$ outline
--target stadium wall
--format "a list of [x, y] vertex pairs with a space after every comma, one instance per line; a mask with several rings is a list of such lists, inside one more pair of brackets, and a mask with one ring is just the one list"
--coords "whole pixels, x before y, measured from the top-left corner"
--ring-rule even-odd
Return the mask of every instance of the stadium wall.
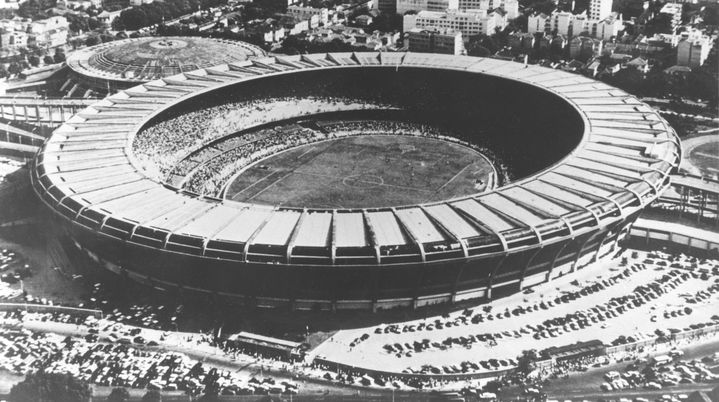
[[451, 303], [475, 299], [486, 300], [500, 298], [573, 272], [611, 253], [628, 226], [638, 215], [639, 210], [626, 219], [620, 218], [612, 224], [538, 246], [470, 259], [459, 259], [419, 264], [338, 266], [252, 264], [214, 258], [205, 258], [128, 243], [122, 248], [101, 233], [92, 231], [76, 223], [57, 222], [66, 227], [75, 245], [97, 263], [118, 275], [146, 285], [172, 291], [178, 290], [211, 294], [235, 303], [258, 307], [310, 310], [314, 309], [331, 310], [413, 308], [442, 303]]

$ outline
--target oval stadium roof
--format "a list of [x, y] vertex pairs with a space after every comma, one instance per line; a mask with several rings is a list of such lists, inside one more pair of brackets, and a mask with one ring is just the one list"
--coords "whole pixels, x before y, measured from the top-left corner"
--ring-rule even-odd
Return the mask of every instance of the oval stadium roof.
[[140, 83], [225, 63], [241, 62], [253, 57], [261, 57], [265, 55], [264, 51], [258, 47], [244, 42], [198, 37], [142, 37], [109, 42], [77, 51], [71, 54], [67, 61], [68, 66], [79, 74], [100, 78]]
[[[166, 249], [176, 235], [198, 240], [204, 256], [206, 244], [233, 244], [238, 261], [247, 261], [250, 245], [286, 246], [289, 262], [293, 247], [318, 246], [340, 249], [344, 247], [395, 248], [405, 246], [427, 251], [425, 245], [446, 242], [451, 249], [461, 247], [465, 256], [472, 255], [473, 237], [496, 236], [505, 251], [512, 248], [517, 233], [530, 234], [539, 243], [550, 240], [559, 227], [574, 234], [588, 226], [605, 226], [642, 208], [669, 185], [668, 173], [679, 163], [680, 146], [673, 130], [653, 109], [623, 91], [582, 76], [546, 68], [507, 61], [474, 57], [408, 53], [338, 53], [269, 57], [226, 63], [161, 79], [117, 93], [89, 107], [56, 130], [37, 157], [33, 183], [43, 200], [62, 215], [88, 228], [103, 227], [108, 220], [123, 222], [126, 240], [141, 233], [157, 248]], [[268, 74], [291, 74], [301, 71], [335, 68], [364, 68], [370, 66], [441, 68], [510, 79], [552, 92], [573, 106], [585, 121], [582, 143], [560, 162], [525, 179], [490, 192], [430, 204], [367, 210], [302, 210], [205, 198], [177, 191], [147, 177], [133, 162], [130, 140], [146, 121], [163, 109], [200, 94]], [[380, 265], [385, 257], [378, 251], [375, 258]], [[117, 54], [115, 60], [118, 66], [125, 59]], [[420, 250], [422, 262], [426, 252]]]

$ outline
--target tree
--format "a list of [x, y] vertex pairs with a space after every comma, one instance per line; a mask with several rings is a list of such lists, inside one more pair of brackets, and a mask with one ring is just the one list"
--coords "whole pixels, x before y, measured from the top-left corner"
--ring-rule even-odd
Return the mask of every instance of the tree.
[[615, 0], [613, 3], [613, 11], [622, 14], [623, 18], [627, 19], [627, 20], [633, 17], [639, 17], [643, 12], [643, 4], [641, 1], [631, 0]]
[[8, 72], [4, 65], [0, 64], [0, 79], [3, 79], [8, 77]]
[[141, 7], [134, 7], [122, 12], [119, 17], [114, 20], [112, 24], [115, 30], [136, 30], [144, 27], [150, 24], [146, 13]]
[[34, 18], [38, 17], [39, 13], [45, 8], [41, 1], [35, 0], [27, 0], [27, 1], [20, 3], [17, 12], [19, 16], [27, 18]]
[[46, 55], [43, 59], [43, 63], [46, 64], [51, 64], [55, 63], [55, 62], [52, 56], [48, 55]]
[[539, 359], [538, 353], [535, 349], [523, 351], [521, 356], [517, 360], [517, 370], [523, 374], [527, 374], [534, 370], [535, 366], [535, 362]]
[[92, 392], [88, 384], [75, 378], [68, 374], [49, 374], [42, 372], [32, 374], [28, 374], [24, 380], [11, 388], [9, 399], [12, 402], [88, 402], [91, 398]]
[[107, 402], [126, 402], [130, 397], [129, 391], [125, 388], [121, 387], [116, 387], [118, 388], [114, 388], [107, 398]]
[[92, 17], [88, 19], [88, 26], [90, 30], [102, 29], [106, 29], [108, 27], [107, 24], [101, 21], [97, 18], [96, 17]]
[[719, 5], [715, 4], [707, 4], [702, 12], [703, 23], [706, 25], [716, 26], [719, 25]]
[[148, 390], [144, 395], [142, 398], [142, 402], [160, 402], [162, 401], [162, 397], [160, 392], [156, 390]]
[[498, 393], [502, 388], [502, 386], [500, 382], [495, 380], [491, 380], [487, 382], [483, 388], [483, 392]]
[[11, 75], [15, 75], [19, 74], [22, 70], [20, 66], [17, 62], [12, 62], [8, 67], [8, 73]]
[[673, 16], [669, 14], [664, 13], [660, 13], [653, 19], [646, 24], [644, 35], [648, 36], [652, 36], [656, 33], [672, 33], [672, 20]]
[[112, 35], [108, 33], [102, 33], [100, 36], [101, 42], [104, 43], [110, 42], [115, 40], [115, 37]]
[[35, 67], [39, 66], [40, 62], [40, 58], [39, 57], [35, 55], [32, 55], [28, 57], [28, 61], [31, 66]]
[[98, 44], [101, 43], [100, 37], [97, 35], [91, 35], [93, 36], [88, 36], [86, 40], [85, 41], [86, 46], [93, 46]]
[[88, 32], [90, 29], [87, 16], [80, 14], [72, 14], [68, 13], [66, 17], [68, 21], [70, 31], [77, 33]]
[[467, 54], [470, 56], [483, 57], [487, 57], [491, 56], [491, 52], [486, 48], [482, 46], [477, 43], [475, 43], [471, 45], [473, 46], [468, 46], [467, 50]]
[[54, 58], [55, 63], [60, 63], [65, 61], [66, 59], [66, 57], [64, 53], [59, 51], [56, 51]]

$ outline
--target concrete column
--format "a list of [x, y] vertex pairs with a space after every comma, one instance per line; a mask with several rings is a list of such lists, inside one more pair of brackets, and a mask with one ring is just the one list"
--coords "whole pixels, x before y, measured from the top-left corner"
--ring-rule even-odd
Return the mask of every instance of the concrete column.
[[490, 275], [488, 285], [487, 284], [486, 296], [487, 300], [491, 300], [492, 298], [492, 291], [494, 283], [494, 279], [507, 257], [505, 256], [501, 257], [498, 262], [494, 269], [492, 271]]
[[459, 268], [456, 276], [454, 281], [451, 293], [451, 303], [455, 303], [456, 299], [458, 285], [461, 277], [468, 263], [464, 262]]

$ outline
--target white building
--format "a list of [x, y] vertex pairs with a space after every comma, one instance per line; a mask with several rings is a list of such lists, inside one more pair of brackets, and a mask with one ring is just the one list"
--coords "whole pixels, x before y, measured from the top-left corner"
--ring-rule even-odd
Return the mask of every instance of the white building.
[[[287, 13], [291, 15], [300, 20], [312, 20], [315, 16], [315, 21], [319, 24], [324, 26], [328, 23], [329, 19], [329, 10], [326, 8], [321, 8], [307, 7], [296, 5], [292, 5], [287, 7]], [[312, 25], [313, 21], [310, 21], [310, 25]], [[312, 26], [313, 29], [317, 26]]]
[[706, 36], [697, 39], [688, 37], [680, 40], [676, 48], [677, 50], [677, 65], [690, 67], [694, 68], [703, 65], [707, 57], [712, 46], [712, 39]]
[[63, 45], [67, 42], [69, 23], [65, 17], [57, 16], [42, 20], [34, 21], [17, 17], [10, 20], [4, 20], [0, 21], [0, 31], [2, 31], [2, 36], [0, 39], [0, 46], [4, 48], [10, 48], [25, 47], [33, 44], [39, 47], [55, 47]]
[[680, 25], [681, 21], [682, 9], [682, 5], [677, 3], [667, 3], [661, 8], [660, 13], [663, 14], [669, 14], [672, 19], [672, 31], [675, 32], [677, 27]]
[[55, 16], [42, 20], [34, 21], [30, 26], [28, 32], [35, 34], [43, 34], [51, 30], [63, 29], [66, 30], [69, 28], [69, 24], [66, 18], [61, 16]]
[[594, 20], [596, 21], [601, 20], [610, 16], [612, 12], [612, 8], [613, 0], [591, 0], [589, 8], [588, 16], [590, 20]]
[[569, 51], [571, 59], [576, 59], [584, 62], [590, 58], [602, 54], [603, 41], [597, 39], [581, 36], [579, 36], [572, 39], [569, 44], [570, 51]]
[[513, 19], [519, 17], [519, 5], [518, 0], [459, 0], [458, 8], [463, 11], [476, 10], [485, 10], [489, 12], [497, 8], [502, 8], [507, 14], [507, 19]]
[[442, 12], [448, 10], [457, 10], [458, 8], [459, 0], [397, 0], [396, 6], [397, 14], [403, 15], [409, 11], [437, 11]]
[[374, 9], [384, 13], [396, 13], [396, 0], [378, 0], [373, 3], [374, 5]]
[[424, 29], [416, 28], [409, 31], [407, 35], [409, 51], [417, 52], [441, 53], [445, 54], [460, 55], [464, 49], [461, 32], [447, 29]]
[[9, 31], [3, 30], [0, 34], [0, 48], [5, 49], [12, 49], [16, 48], [27, 47], [28, 43], [28, 34], [22, 31]]
[[583, 34], [596, 38], [607, 40], [618, 35], [623, 28], [624, 22], [614, 14], [601, 20], [594, 20], [588, 17], [586, 13], [574, 14], [562, 11], [556, 11], [549, 17], [544, 14], [536, 14], [528, 17], [528, 33], [545, 32], [551, 32], [556, 30], [558, 34], [571, 38]]
[[0, 0], [0, 9], [13, 10], [15, 10], [19, 8], [19, 1], [17, 0]]
[[556, 30], [558, 34], [565, 36], [571, 36], [571, 33], [573, 33], [573, 28], [575, 17], [575, 15], [570, 12], [554, 12], [552, 15], [552, 21], [550, 30]]
[[288, 35], [297, 35], [303, 32], [309, 31], [310, 29], [309, 20], [301, 20], [293, 19], [289, 20], [283, 22], [282, 26], [285, 30]]
[[414, 28], [449, 30], [459, 31], [464, 38], [480, 34], [490, 35], [495, 33], [495, 28], [504, 29], [507, 22], [506, 18], [502, 13], [494, 12], [489, 13], [485, 10], [473, 10], [465, 12], [455, 11], [440, 12], [422, 11], [415, 15], [405, 15], [403, 23], [404, 31], [407, 32]]
[[543, 13], [539, 13], [528, 16], [528, 33], [532, 34], [540, 32], [544, 32], [551, 31], [551, 17]]
[[624, 25], [622, 20], [614, 17], [608, 17], [592, 25], [595, 27], [593, 36], [600, 39], [607, 40], [617, 36], [619, 32], [623, 29]]

